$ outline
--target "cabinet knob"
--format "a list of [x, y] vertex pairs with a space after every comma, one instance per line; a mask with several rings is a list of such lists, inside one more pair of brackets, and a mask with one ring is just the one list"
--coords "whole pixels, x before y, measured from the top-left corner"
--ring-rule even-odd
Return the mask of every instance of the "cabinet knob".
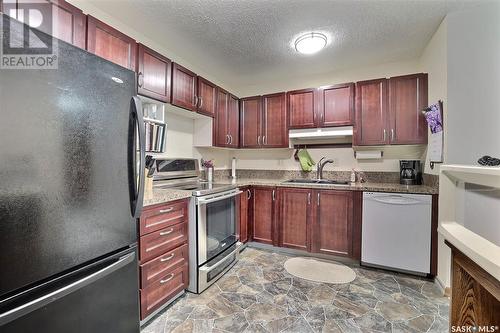
[[387, 134], [386, 129], [383, 129], [383, 141], [385, 142], [387, 138]]
[[249, 201], [251, 197], [251, 193], [250, 189], [247, 189], [247, 198]]
[[203, 100], [201, 96], [199, 98], [199, 108], [201, 109], [203, 105]]
[[168, 278], [160, 280], [160, 283], [163, 284], [173, 279], [174, 275], [174, 273], [171, 273]]
[[395, 133], [394, 129], [391, 129], [391, 141], [393, 142], [395, 139]]

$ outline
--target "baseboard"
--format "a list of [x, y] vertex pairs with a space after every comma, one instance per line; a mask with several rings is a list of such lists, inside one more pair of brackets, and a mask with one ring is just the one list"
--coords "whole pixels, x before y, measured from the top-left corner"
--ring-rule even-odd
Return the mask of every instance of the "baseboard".
[[313, 253], [301, 250], [279, 247], [271, 245], [257, 242], [249, 242], [245, 244], [250, 248], [253, 248], [270, 251], [271, 252], [281, 253], [296, 256], [312, 257], [322, 259], [335, 261], [347, 264], [359, 266], [360, 262], [353, 259], [340, 256], [329, 255], [318, 253]]
[[437, 277], [435, 277], [434, 281], [436, 285], [437, 285], [441, 292], [445, 297], [451, 297], [451, 287], [446, 287], [442, 281]]

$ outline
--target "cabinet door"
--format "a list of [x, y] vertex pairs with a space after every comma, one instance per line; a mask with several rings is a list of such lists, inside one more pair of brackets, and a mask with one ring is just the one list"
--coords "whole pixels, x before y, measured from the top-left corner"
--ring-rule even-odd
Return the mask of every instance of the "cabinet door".
[[317, 89], [304, 89], [302, 90], [291, 91], [287, 93], [288, 115], [289, 122], [288, 126], [290, 129], [313, 128], [318, 127], [316, 111], [317, 107]]
[[227, 128], [227, 132], [230, 138], [229, 147], [238, 148], [239, 146], [239, 100], [236, 96], [230, 95], [229, 98], [228, 107]]
[[263, 123], [262, 127], [263, 131], [262, 136], [262, 143], [264, 147], [274, 148], [287, 147], [289, 146], [288, 137], [286, 104], [286, 93], [280, 93], [276, 94], [266, 95], [262, 97], [263, 113]]
[[389, 78], [389, 85], [390, 132], [389, 136], [391, 144], [423, 144], [427, 143], [427, 126], [425, 118], [421, 111], [427, 106], [427, 74], [417, 74]]
[[378, 79], [376, 80], [364, 81], [356, 83], [356, 114], [354, 130], [355, 130], [355, 145], [383, 145], [389, 143], [389, 138], [387, 130], [388, 125], [387, 106], [387, 79]]
[[240, 227], [239, 232], [240, 238], [239, 240], [244, 243], [248, 242], [249, 236], [249, 221], [250, 221], [249, 217], [251, 205], [250, 205], [252, 194], [250, 188], [246, 187], [241, 189], [242, 193], [240, 195]]
[[319, 127], [327, 127], [352, 125], [354, 121], [354, 83], [348, 83], [344, 84], [335, 85], [328, 87], [324, 87], [319, 90], [319, 95], [320, 93], [318, 110], [319, 118]]
[[216, 110], [217, 94], [217, 86], [209, 81], [199, 76], [198, 77], [197, 86], [198, 96], [198, 105], [197, 112], [211, 117], [215, 117]]
[[197, 105], [196, 95], [197, 85], [197, 78], [196, 74], [183, 67], [176, 63], [173, 63], [172, 70], [172, 99], [171, 103], [179, 107], [187, 109], [192, 111], [196, 111]]
[[171, 64], [171, 60], [139, 43], [138, 48], [137, 66], [138, 78], [138, 93], [145, 96], [164, 102], [170, 102]]
[[280, 246], [285, 247], [303, 250], [310, 250], [310, 229], [312, 190], [308, 189], [288, 189], [282, 188], [280, 192], [281, 210], [279, 228], [279, 242]]
[[[17, 19], [21, 19], [18, 16], [22, 11], [23, 15], [29, 15], [28, 10], [33, 8], [33, 3], [47, 4], [47, 10], [50, 10], [50, 14], [52, 19], [52, 27], [47, 27], [42, 24], [38, 29], [57, 38], [80, 48], [85, 49], [85, 45], [86, 21], [85, 16], [80, 9], [63, 0], [55, 1], [56, 0], [18, 1], [11, 0], [3, 1], [0, 0], [0, 11]], [[44, 9], [39, 8], [44, 16]]]
[[315, 191], [314, 197], [316, 208], [316, 213], [314, 229], [311, 246], [313, 252], [335, 255], [351, 256], [352, 252], [352, 232], [353, 200], [353, 195], [352, 191], [346, 191], [327, 190], [323, 191]]
[[253, 236], [253, 241], [274, 245], [273, 244], [275, 240], [274, 234], [275, 230], [274, 222], [275, 208], [276, 192], [275, 188], [258, 187], [254, 187], [253, 192], [253, 228], [252, 232]]
[[219, 87], [217, 90], [217, 106], [216, 117], [215, 136], [216, 146], [223, 147], [228, 147], [230, 140], [228, 133], [228, 115], [229, 97], [229, 93]]
[[136, 63], [137, 45], [135, 40], [106, 24], [89, 15], [87, 17], [87, 42], [86, 46], [88, 51], [117, 64], [135, 71]]
[[261, 117], [261, 96], [255, 96], [241, 99], [240, 122], [241, 144], [241, 148], [257, 148], [261, 147]]

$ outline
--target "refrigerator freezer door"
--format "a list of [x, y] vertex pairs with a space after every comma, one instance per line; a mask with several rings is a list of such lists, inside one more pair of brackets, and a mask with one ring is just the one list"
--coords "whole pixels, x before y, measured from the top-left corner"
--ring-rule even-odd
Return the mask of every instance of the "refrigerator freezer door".
[[135, 195], [133, 180], [134, 168], [129, 162], [132, 151], [129, 138], [135, 134], [130, 109], [135, 90], [135, 73], [65, 43], [59, 41], [58, 69], [0, 70], [0, 268], [0, 299], [40, 281], [69, 270], [136, 242], [136, 223], [133, 216], [131, 200]]
[[19, 298], [0, 303], [0, 331], [4, 333], [25, 332], [77, 333], [98, 332], [112, 332], [135, 333], [139, 332], [139, 313], [137, 279], [138, 269], [135, 248], [104, 259], [94, 264], [46, 285], [35, 292], [26, 293]]

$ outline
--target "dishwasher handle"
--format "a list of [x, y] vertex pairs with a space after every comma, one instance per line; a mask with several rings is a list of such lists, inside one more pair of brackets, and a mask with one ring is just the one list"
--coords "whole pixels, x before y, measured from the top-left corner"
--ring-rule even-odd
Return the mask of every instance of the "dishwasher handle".
[[367, 200], [372, 200], [381, 203], [391, 205], [414, 205], [423, 203], [423, 202], [412, 197], [409, 197], [402, 195], [391, 194], [391, 195], [365, 197], [364, 199]]

